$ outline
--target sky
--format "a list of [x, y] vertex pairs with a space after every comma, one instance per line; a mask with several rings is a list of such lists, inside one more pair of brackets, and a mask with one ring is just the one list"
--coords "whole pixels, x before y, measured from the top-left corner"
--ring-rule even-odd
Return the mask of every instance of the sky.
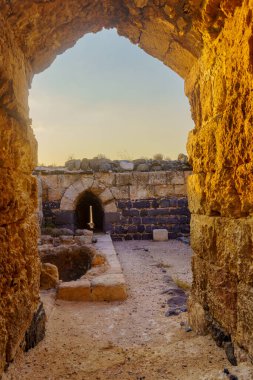
[[112, 159], [132, 159], [146, 157], [152, 158], [155, 154], [160, 153], [175, 160], [180, 152], [186, 153], [186, 143], [188, 133], [193, 127], [188, 100], [184, 94], [184, 86], [183, 81], [180, 77], [158, 60], [152, 57], [123, 37], [118, 37], [116, 30], [104, 30], [96, 34], [89, 34], [80, 39], [75, 46], [56, 58], [54, 62], [48, 69], [34, 77], [29, 97], [30, 115], [35, 134], [39, 145], [39, 163], [46, 165], [61, 165], [71, 157], [78, 159], [89, 158], [102, 154]]

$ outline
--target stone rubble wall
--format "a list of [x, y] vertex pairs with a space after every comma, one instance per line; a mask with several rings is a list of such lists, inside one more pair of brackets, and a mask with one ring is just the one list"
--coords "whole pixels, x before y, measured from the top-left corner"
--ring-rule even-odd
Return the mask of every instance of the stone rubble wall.
[[[80, 196], [87, 190], [91, 191], [100, 199], [104, 212], [104, 232], [110, 232], [113, 240], [152, 239], [152, 231], [156, 228], [164, 228], [168, 230], [169, 238], [175, 238], [189, 236], [190, 213], [188, 209], [186, 181], [192, 171], [174, 171], [147, 172], [99, 173], [88, 174], [76, 172], [61, 174], [53, 174], [49, 171], [37, 172], [37, 177], [42, 189], [43, 221], [43, 227], [51, 227], [75, 229], [75, 206]], [[70, 207], [69, 199], [66, 194], [73, 199]], [[67, 203], [67, 209], [65, 205], [65, 198]]]

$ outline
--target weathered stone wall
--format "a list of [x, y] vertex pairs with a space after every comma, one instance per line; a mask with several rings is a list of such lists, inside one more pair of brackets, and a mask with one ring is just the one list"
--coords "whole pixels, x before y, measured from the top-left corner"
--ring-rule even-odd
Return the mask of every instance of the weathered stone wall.
[[252, 232], [253, 188], [252, 162], [253, 158], [253, 147], [252, 60], [252, 46], [253, 26], [252, 21], [253, 1], [237, 1], [242, 7], [235, 9], [232, 5], [236, 2], [227, 3], [224, 11], [228, 16], [223, 29], [218, 38], [212, 40], [207, 32], [204, 37], [205, 41], [205, 48], [201, 58], [192, 70], [186, 82], [186, 91], [189, 97], [196, 126], [190, 134], [188, 142], [188, 150], [194, 173], [189, 179], [189, 204], [192, 215], [191, 224], [191, 243], [195, 254], [192, 263], [194, 278], [191, 300], [191, 322], [197, 330], [202, 331], [217, 323], [235, 343], [248, 351], [253, 359], [253, 270], [253, 236]]
[[[253, 329], [252, 219], [253, 201], [252, 139], [253, 112], [252, 108], [253, 40], [252, 16], [253, 0], [187, 0], [183, 1], [167, 0], [116, 0], [97, 1], [81, 0], [51, 1], [13, 0], [0, 2], [0, 132], [1, 142], [0, 157], [1, 185], [0, 208], [0, 242], [0, 373], [7, 362], [11, 361], [24, 337], [26, 330], [38, 305], [38, 290], [39, 270], [37, 250], [37, 225], [34, 215], [36, 208], [36, 180], [30, 175], [36, 160], [36, 146], [28, 116], [28, 91], [33, 75], [49, 66], [57, 55], [73, 45], [85, 33], [98, 31], [105, 27], [116, 27], [120, 33], [179, 73], [186, 81], [186, 92], [190, 100], [195, 127], [189, 138], [188, 151], [190, 155], [194, 174], [189, 181], [189, 201], [192, 214], [192, 244], [195, 254], [193, 261], [193, 274], [194, 278], [190, 312], [192, 325], [200, 331], [215, 323], [225, 330], [237, 344], [253, 355], [252, 333]], [[65, 200], [65, 206], [72, 203]]]
[[37, 191], [36, 180], [31, 176], [31, 172], [36, 162], [37, 144], [32, 131], [28, 117], [28, 90], [27, 73], [29, 65], [25, 60], [23, 52], [17, 42], [11, 26], [4, 20], [0, 11], [0, 25], [1, 29], [0, 44], [0, 141], [1, 145], [0, 152], [0, 376], [6, 362], [12, 361], [20, 345], [24, 340], [26, 331], [38, 306], [39, 276], [39, 262], [37, 252], [37, 237], [38, 231], [37, 220], [34, 216], [34, 210], [37, 204]]
[[67, 172], [63, 174], [50, 174], [50, 171], [37, 172], [42, 189], [43, 219], [43, 226], [75, 229], [75, 212], [78, 201], [85, 191], [90, 191], [97, 196], [101, 202], [104, 212], [104, 231], [109, 232], [114, 240], [133, 239], [151, 239], [153, 228], [164, 228], [168, 230], [170, 238], [184, 237], [189, 235], [190, 214], [188, 208], [186, 183], [191, 171], [179, 171], [171, 170], [167, 171], [149, 172], [97, 173], [87, 174], [79, 172]]

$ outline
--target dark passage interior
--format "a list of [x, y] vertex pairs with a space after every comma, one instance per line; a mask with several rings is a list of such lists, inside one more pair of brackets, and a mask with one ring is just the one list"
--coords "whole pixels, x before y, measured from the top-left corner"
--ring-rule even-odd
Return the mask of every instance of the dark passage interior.
[[97, 196], [95, 196], [92, 192], [86, 191], [80, 198], [76, 207], [75, 219], [76, 223], [76, 229], [90, 229], [88, 224], [90, 220], [90, 206], [92, 206], [93, 214], [93, 221], [95, 225], [94, 231], [99, 232], [103, 231], [103, 224], [104, 214], [102, 206], [100, 201]]

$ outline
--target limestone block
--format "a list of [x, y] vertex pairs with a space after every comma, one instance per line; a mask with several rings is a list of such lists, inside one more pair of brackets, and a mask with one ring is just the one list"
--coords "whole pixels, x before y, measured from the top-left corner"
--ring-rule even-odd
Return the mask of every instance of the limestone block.
[[169, 171], [166, 173], [167, 177], [167, 183], [173, 185], [183, 185], [185, 184], [185, 180], [184, 173], [183, 171]]
[[173, 196], [175, 194], [174, 187], [173, 185], [155, 185], [154, 188], [154, 193], [156, 197], [166, 197]]
[[133, 177], [132, 173], [117, 173], [116, 176], [116, 186], [124, 186], [131, 185], [133, 181]]
[[133, 177], [132, 185], [141, 186], [147, 186], [147, 185], [149, 181], [149, 173], [147, 172], [133, 172]]
[[56, 287], [59, 281], [59, 275], [57, 266], [54, 265], [49, 263], [44, 263], [41, 265], [40, 284], [40, 288], [46, 290]]
[[205, 180], [206, 208], [206, 212], [209, 214], [216, 214], [223, 216], [234, 217], [238, 217], [243, 216], [242, 212], [242, 208], [239, 195], [236, 191], [235, 187], [234, 178], [234, 169], [224, 169], [218, 170], [212, 173], [207, 173]]
[[144, 199], [151, 198], [155, 197], [154, 190], [154, 186], [150, 186], [150, 185], [145, 187], [141, 186], [136, 186], [134, 185], [129, 187], [130, 193], [130, 198], [131, 200], [140, 199]]
[[125, 282], [124, 278], [122, 274], [105, 274], [95, 278], [91, 280], [92, 296], [92, 301], [118, 301], [127, 299], [127, 294]]
[[111, 193], [110, 189], [106, 188], [99, 196], [99, 200], [100, 199], [102, 203], [105, 203], [110, 201], [114, 199], [112, 192]]
[[107, 187], [115, 186], [116, 182], [115, 173], [105, 173], [97, 172], [99, 173], [94, 173], [94, 177], [95, 181], [101, 182], [102, 183]]
[[237, 283], [238, 285], [237, 277], [230, 273], [226, 266], [222, 267], [218, 267], [210, 264], [206, 264], [207, 274], [208, 279], [207, 290], [207, 303], [211, 314], [214, 319], [219, 322], [224, 329], [230, 333], [235, 333], [236, 329], [237, 315]]
[[165, 229], [154, 229], [153, 232], [153, 240], [156, 241], [167, 241], [168, 239], [168, 231]]
[[117, 208], [115, 202], [113, 202], [115, 201], [111, 202], [105, 205], [104, 208], [104, 212], [107, 213], [113, 213], [117, 212]]
[[149, 176], [148, 184], [153, 185], [165, 185], [167, 182], [167, 176], [166, 172], [151, 172], [150, 171]]
[[111, 187], [110, 189], [114, 198], [117, 200], [129, 199], [129, 186], [118, 186], [116, 187]]
[[59, 299], [67, 301], [80, 301], [82, 302], [91, 300], [91, 292], [90, 281], [87, 279], [82, 279], [75, 281], [63, 282], [58, 286], [56, 298]]
[[94, 183], [94, 179], [93, 175], [82, 175], [81, 177], [81, 181], [83, 184], [83, 191], [90, 189], [92, 187]]
[[192, 214], [204, 214], [205, 212], [205, 201], [206, 197], [205, 190], [205, 176], [202, 174], [192, 174], [188, 179], [188, 199], [189, 209]]
[[80, 194], [86, 190], [86, 187], [85, 189], [83, 181], [84, 180], [80, 179], [76, 181], [72, 184], [72, 185], [78, 194]]
[[49, 175], [47, 176], [42, 176], [43, 187], [46, 191], [47, 197], [47, 201], [51, 201], [60, 200], [63, 195], [65, 191], [65, 189], [62, 185], [61, 180], [61, 176], [55, 175]]
[[174, 185], [174, 193], [177, 195], [183, 195], [181, 196], [187, 195], [187, 192], [186, 185]]
[[75, 206], [74, 202], [67, 198], [63, 197], [61, 201], [60, 209], [63, 211], [70, 211], [74, 210]]
[[71, 201], [74, 202], [77, 198], [79, 194], [75, 187], [72, 184], [66, 191], [64, 195], [64, 197], [65, 197]]

